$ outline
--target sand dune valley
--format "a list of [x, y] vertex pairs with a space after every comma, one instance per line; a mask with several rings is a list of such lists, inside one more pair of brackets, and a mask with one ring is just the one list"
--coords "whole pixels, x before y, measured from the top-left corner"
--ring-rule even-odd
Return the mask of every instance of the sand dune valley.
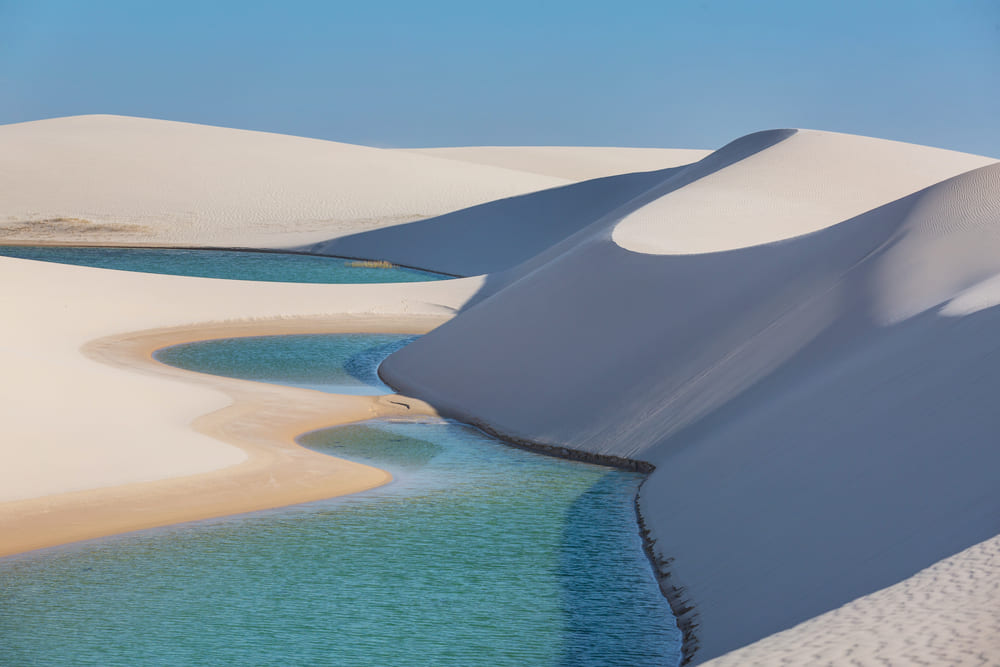
[[[802, 129], [765, 129], [711, 150], [562, 147], [375, 148], [282, 135], [121, 116], [75, 116], [0, 126], [0, 245], [238, 249], [348, 258], [350, 265], [422, 270], [401, 282], [281, 282], [127, 271], [0, 255], [0, 608], [0, 664], [44, 664], [45, 646], [14, 644], [24, 627], [59, 632], [58, 623], [21, 603], [43, 589], [58, 608], [60, 587], [31, 579], [82, 549], [128, 565], [121, 536], [169, 533], [176, 545], [219, 518], [246, 515], [251, 523], [277, 508], [419, 483], [377, 464], [318, 451], [299, 435], [375, 419], [394, 425], [443, 418], [471, 425], [513, 446], [496, 515], [538, 512], [520, 505], [517, 496], [560, 492], [561, 469], [543, 455], [544, 484], [525, 485], [529, 451], [618, 469], [626, 503], [594, 523], [618, 526], [658, 592], [642, 609], [675, 632], [679, 648], [667, 658], [647, 651], [627, 612], [610, 612], [621, 625], [621, 664], [811, 665], [998, 665], [1000, 660], [1000, 165], [994, 158], [866, 137]], [[155, 360], [158, 350], [199, 340], [306, 334], [397, 334], [407, 338], [384, 353], [377, 377], [395, 392], [338, 393], [186, 370]], [[567, 573], [611, 568], [621, 548], [604, 541], [565, 560], [576, 529], [563, 528], [562, 546], [546, 551]], [[611, 664], [610, 657], [588, 658], [585, 628], [550, 656], [553, 664]], [[615, 591], [598, 589], [579, 599], [538, 592], [538, 605], [599, 605]], [[469, 588], [488, 591], [518, 583], [476, 577], [477, 564], [465, 564]], [[584, 465], [572, 484], [597, 490], [604, 469]], [[430, 570], [438, 548], [462, 556], [461, 542], [428, 540]], [[525, 664], [501, 636], [495, 664]], [[284, 658], [260, 657], [260, 664], [296, 664], [296, 647], [277, 644]], [[479, 481], [433, 493], [466, 497]], [[382, 630], [390, 644], [409, 632], [397, 624]], [[371, 577], [366, 589], [413, 584]], [[128, 656], [107, 653], [107, 664], [130, 664]], [[561, 526], [563, 509], [538, 524]], [[567, 496], [568, 517], [583, 501]], [[476, 653], [451, 658], [475, 665]]]

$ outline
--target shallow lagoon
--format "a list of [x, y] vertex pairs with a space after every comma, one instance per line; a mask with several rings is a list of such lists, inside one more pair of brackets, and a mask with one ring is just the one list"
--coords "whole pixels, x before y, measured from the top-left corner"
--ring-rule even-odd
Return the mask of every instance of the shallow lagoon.
[[154, 358], [162, 363], [194, 371], [242, 379], [262, 381], [289, 386], [302, 387], [326, 392], [359, 395], [377, 395], [394, 393], [377, 376], [377, 367], [384, 358], [414, 340], [418, 336], [389, 334], [305, 334], [301, 335], [261, 336], [213, 340], [176, 345], [156, 351]]
[[384, 283], [429, 281], [445, 279], [449, 276], [397, 266], [384, 267], [347, 259], [294, 253], [192, 249], [105, 247], [32, 246], [0, 246], [0, 256], [128, 271], [175, 275], [276, 282], [311, 283]]
[[300, 438], [306, 447], [385, 468], [396, 477], [391, 484], [362, 494], [281, 509], [130, 534], [0, 560], [0, 664], [173, 664], [177, 663], [387, 665], [612, 665], [677, 664], [680, 636], [641, 549], [632, 502], [641, 475], [582, 463], [551, 458], [507, 446], [474, 429], [451, 422], [376, 422], [320, 430]]

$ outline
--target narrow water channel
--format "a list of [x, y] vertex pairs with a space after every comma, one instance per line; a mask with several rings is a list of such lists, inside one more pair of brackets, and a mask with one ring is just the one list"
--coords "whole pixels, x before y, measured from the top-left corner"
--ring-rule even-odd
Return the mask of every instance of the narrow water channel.
[[30, 246], [0, 245], [0, 256], [127, 271], [215, 278], [276, 282], [309, 283], [383, 283], [429, 281], [445, 279], [451, 277], [416, 269], [341, 258], [292, 253], [224, 250], [116, 247]]
[[[668, 606], [659, 592], [636, 530], [633, 501], [640, 474], [543, 456], [505, 445], [472, 428], [438, 419], [425, 422], [375, 421], [312, 432], [301, 437], [303, 446], [388, 469], [395, 477], [391, 484], [362, 494], [275, 510], [138, 532], [0, 559], [0, 664], [62, 665], [209, 664], [272, 665], [675, 665], [679, 658], [680, 637]], [[286, 342], [299, 353], [315, 343], [348, 377], [369, 379], [394, 342], [382, 336], [346, 342], [334, 336], [290, 337]], [[203, 345], [231, 358], [251, 359], [268, 346], [245, 338]], [[272, 352], [281, 354], [283, 336], [269, 341]], [[188, 362], [206, 351], [187, 345]], [[254, 346], [254, 355], [239, 350], [240, 340]], [[368, 370], [358, 370], [359, 359], [368, 359]], [[182, 349], [168, 348], [175, 361]]]

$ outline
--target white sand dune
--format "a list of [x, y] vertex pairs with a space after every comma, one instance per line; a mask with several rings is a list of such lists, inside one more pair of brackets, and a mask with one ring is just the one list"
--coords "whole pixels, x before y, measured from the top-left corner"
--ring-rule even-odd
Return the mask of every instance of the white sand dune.
[[[679, 177], [686, 182], [668, 197], [659, 198], [624, 218], [614, 229], [613, 238], [619, 246], [638, 252], [658, 254], [704, 253], [735, 249], [781, 240], [820, 230], [961, 172], [995, 162], [993, 159], [927, 147], [836, 133], [800, 130], [782, 139], [782, 131], [752, 134], [722, 149]], [[754, 151], [727, 169], [718, 168], [746, 151]], [[711, 178], [700, 178], [710, 172]]]
[[398, 151], [280, 135], [157, 120], [112, 116], [80, 116], [0, 126], [0, 240], [66, 240], [101, 242], [273, 247], [329, 238], [331, 230], [356, 231], [436, 215], [475, 204], [568, 183], [567, 179]]
[[[555, 249], [499, 278], [493, 294], [385, 362], [381, 371], [389, 382], [451, 414], [487, 426], [506, 436], [600, 455], [646, 460], [658, 466], [640, 495], [640, 506], [660, 553], [674, 607], [692, 609], [681, 617], [697, 660], [711, 658], [897, 582], [940, 560], [1000, 532], [1000, 498], [991, 472], [1000, 464], [1000, 452], [993, 446], [1000, 421], [989, 402], [1000, 388], [998, 314], [971, 304], [992, 305], [989, 278], [1000, 273], [1000, 167], [983, 158], [830, 133], [774, 132], [748, 136], [670, 178]], [[959, 318], [934, 311], [957, 296], [965, 302]], [[723, 206], [716, 219], [707, 213], [717, 200]]]
[[[457, 316], [385, 362], [385, 379], [445, 412], [516, 438], [599, 456], [647, 461], [658, 466], [641, 490], [640, 506], [694, 662], [730, 654], [731, 664], [863, 660], [900, 662], [919, 655], [954, 664], [1000, 660], [995, 621], [1000, 595], [995, 553], [1000, 527], [996, 397], [1000, 384], [1000, 165], [988, 158], [860, 137], [812, 131], [777, 130], [746, 136], [713, 153], [541, 148], [382, 150], [257, 133], [117, 117], [81, 117], [0, 127], [0, 240], [290, 247], [391, 261], [478, 278], [410, 285], [285, 285], [132, 274], [0, 258], [1, 384], [0, 525], [30, 502], [42, 518], [48, 502], [154, 480], [223, 479], [248, 452], [189, 428], [192, 421], [229, 403], [242, 389], [231, 384], [189, 385], [121, 352], [114, 366], [94, 359], [93, 340], [102, 339], [112, 358], [130, 332], [182, 328], [187, 332], [348, 326], [363, 320], [416, 329]], [[361, 416], [377, 406], [358, 401], [313, 408]], [[379, 483], [368, 472], [329, 469], [323, 473]]]
[[638, 172], [589, 180], [487, 203], [413, 223], [356, 233], [300, 247], [311, 252], [338, 256], [385, 259], [402, 265], [428, 267], [444, 273], [467, 276], [497, 273], [523, 263], [576, 234], [614, 210], [647, 192], [684, 168], [670, 167], [650, 172]]

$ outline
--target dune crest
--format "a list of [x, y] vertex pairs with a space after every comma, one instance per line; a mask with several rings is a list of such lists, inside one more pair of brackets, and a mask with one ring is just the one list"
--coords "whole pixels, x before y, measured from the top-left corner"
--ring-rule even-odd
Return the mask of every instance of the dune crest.
[[[632, 251], [656, 254], [680, 254], [724, 251], [783, 240], [817, 231], [962, 172], [995, 162], [989, 158], [885, 140], [811, 130], [799, 130], [783, 140], [720, 170], [713, 165], [733, 150], [728, 146], [703, 159], [698, 169], [712, 168], [711, 174], [669, 194], [624, 217], [614, 228], [613, 239], [621, 246]], [[770, 141], [766, 134], [758, 133], [742, 140]]]

